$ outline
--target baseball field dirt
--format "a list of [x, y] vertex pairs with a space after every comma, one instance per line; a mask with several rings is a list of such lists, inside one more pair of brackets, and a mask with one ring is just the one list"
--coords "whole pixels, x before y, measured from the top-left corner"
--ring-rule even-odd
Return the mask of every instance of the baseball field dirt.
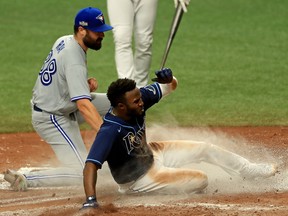
[[[169, 128], [155, 125], [148, 129], [148, 140], [194, 139], [212, 142], [244, 156], [250, 160], [257, 162], [270, 162], [278, 165], [278, 171], [275, 176], [265, 179], [246, 180], [237, 176], [231, 176], [216, 166], [204, 163], [188, 165], [194, 168], [200, 169], [207, 173], [209, 180], [209, 184], [206, 190], [201, 194], [179, 195], [162, 195], [150, 194], [131, 196], [118, 194], [116, 182], [115, 184], [106, 165], [100, 172], [97, 186], [98, 200], [101, 207], [95, 210], [79, 211], [85, 199], [82, 185], [70, 187], [52, 187], [32, 188], [25, 192], [16, 192], [11, 190], [8, 183], [4, 181], [2, 173], [0, 176], [0, 215], [10, 216], [21, 215], [38, 216], [67, 215], [101, 215], [124, 216], [124, 215], [147, 216], [153, 215], [158, 216], [209, 215], [275, 215], [288, 215], [288, 176], [287, 167], [288, 127], [217, 127], [195, 128]], [[8, 168], [16, 170], [40, 168], [50, 166], [57, 166], [58, 163], [49, 145], [42, 140], [36, 133], [17, 133], [15, 134], [0, 134], [0, 173], [4, 172]], [[82, 134], [88, 149], [93, 141], [95, 135], [90, 131], [83, 131]]]

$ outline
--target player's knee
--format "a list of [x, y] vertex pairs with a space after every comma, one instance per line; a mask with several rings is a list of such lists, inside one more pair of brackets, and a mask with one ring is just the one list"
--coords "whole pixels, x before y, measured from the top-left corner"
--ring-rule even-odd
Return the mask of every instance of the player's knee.
[[137, 35], [137, 40], [135, 42], [135, 49], [136, 49], [141, 52], [150, 52], [151, 50], [152, 45], [153, 41], [153, 39], [152, 35], [139, 35], [138, 37]]
[[199, 171], [197, 174], [197, 177], [194, 176], [189, 183], [189, 185], [186, 190], [186, 192], [187, 194], [196, 193], [202, 192], [208, 185], [208, 176], [203, 172]]
[[202, 155], [204, 155], [209, 154], [212, 150], [213, 152], [213, 149], [215, 145], [211, 144], [212, 143], [202, 142], [201, 145], [201, 150], [200, 150]]
[[132, 34], [129, 32], [132, 32], [132, 30], [130, 26], [115, 26], [113, 30], [113, 34], [114, 42], [116, 46], [132, 46]]
[[202, 175], [202, 179], [200, 183], [199, 184], [199, 191], [201, 191], [207, 187], [208, 185], [208, 176], [207, 175], [203, 173]]

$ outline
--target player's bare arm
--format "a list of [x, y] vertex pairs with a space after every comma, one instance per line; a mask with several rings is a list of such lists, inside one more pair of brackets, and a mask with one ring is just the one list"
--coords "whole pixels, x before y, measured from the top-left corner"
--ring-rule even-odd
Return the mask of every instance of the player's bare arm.
[[86, 197], [86, 201], [83, 205], [83, 208], [87, 208], [91, 207], [95, 208], [99, 206], [98, 205], [96, 195], [96, 191], [97, 173], [98, 168], [94, 163], [88, 162], [86, 162], [83, 172], [84, 179], [83, 180], [84, 188]]
[[76, 101], [77, 107], [87, 123], [93, 128], [97, 133], [103, 121], [96, 108], [88, 99], [81, 99]]
[[84, 180], [83, 180], [86, 197], [93, 196], [97, 197], [96, 196], [96, 190], [95, 188], [97, 180], [97, 172], [98, 168], [97, 167], [94, 163], [88, 162], [86, 162], [83, 172]]
[[173, 78], [172, 82], [168, 84], [168, 85], [173, 92], [177, 87], [178, 83], [178, 82], [176, 78], [176, 77], [173, 76]]

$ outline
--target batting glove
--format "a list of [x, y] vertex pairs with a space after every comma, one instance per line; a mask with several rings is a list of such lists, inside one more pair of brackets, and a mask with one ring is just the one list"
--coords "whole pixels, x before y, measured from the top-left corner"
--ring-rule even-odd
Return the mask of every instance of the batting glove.
[[162, 84], [171, 83], [173, 79], [173, 77], [172, 70], [169, 68], [163, 68], [163, 69], [156, 71], [155, 74], [157, 77], [158, 78], [153, 78], [152, 81], [157, 82]]
[[99, 204], [98, 204], [95, 196], [91, 196], [87, 197], [85, 204], [84, 202], [81, 209], [80, 210], [86, 209], [89, 208], [95, 208], [99, 207]]
[[182, 8], [184, 12], [187, 12], [187, 6], [189, 5], [190, 1], [191, 0], [174, 0], [175, 9], [178, 5], [178, 3], [180, 3]]

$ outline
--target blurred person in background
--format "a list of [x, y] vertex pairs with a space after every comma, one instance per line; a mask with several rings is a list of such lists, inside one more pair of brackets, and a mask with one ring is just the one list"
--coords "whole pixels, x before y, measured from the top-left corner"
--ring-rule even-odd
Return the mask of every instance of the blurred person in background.
[[[107, 0], [108, 14], [111, 26], [113, 26], [113, 32], [115, 47], [115, 59], [118, 78], [127, 78], [135, 80], [138, 88], [148, 85], [149, 76], [149, 72], [152, 56], [152, 52], [153, 32], [156, 16], [158, 0]], [[190, 0], [174, 0], [175, 8], [179, 4], [181, 4], [183, 11], [187, 12], [187, 6]], [[134, 35], [135, 51], [133, 54], [133, 47], [132, 43]]]

